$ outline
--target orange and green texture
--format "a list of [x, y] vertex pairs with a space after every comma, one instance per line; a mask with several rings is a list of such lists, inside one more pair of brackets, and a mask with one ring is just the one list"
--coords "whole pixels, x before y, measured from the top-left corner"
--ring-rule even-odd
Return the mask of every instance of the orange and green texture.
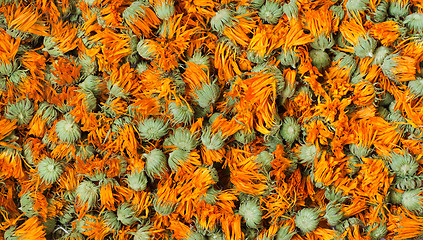
[[423, 237], [423, 4], [418, 0], [73, 0], [0, 0], [0, 239], [13, 240], [64, 239], [178, 239], [277, 240], [418, 239]]

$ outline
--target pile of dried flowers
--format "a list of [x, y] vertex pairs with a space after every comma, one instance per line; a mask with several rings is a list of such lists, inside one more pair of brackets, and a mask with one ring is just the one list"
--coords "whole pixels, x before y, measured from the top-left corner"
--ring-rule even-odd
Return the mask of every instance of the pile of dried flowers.
[[423, 73], [423, 3], [419, 0], [177, 0], [60, 0], [0, 0], [0, 231], [4, 239], [261, 239], [413, 239], [423, 235], [423, 132]]

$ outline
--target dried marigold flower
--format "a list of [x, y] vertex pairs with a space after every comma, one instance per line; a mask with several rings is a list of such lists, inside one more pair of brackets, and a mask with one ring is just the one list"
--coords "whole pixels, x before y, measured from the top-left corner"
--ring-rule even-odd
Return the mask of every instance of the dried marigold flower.
[[28, 124], [31, 120], [33, 116], [34, 110], [34, 109], [33, 105], [29, 99], [24, 99], [26, 100], [20, 100], [15, 103], [7, 105], [5, 113], [5, 118], [11, 120], [12, 120], [16, 119], [18, 124], [21, 125]]
[[301, 161], [299, 162], [309, 166], [314, 164], [316, 158], [320, 158], [321, 154], [320, 150], [319, 152], [315, 145], [311, 144], [310, 145], [302, 144], [299, 150], [298, 157]]
[[423, 78], [419, 77], [416, 77], [416, 80], [409, 81], [408, 84], [407, 88], [409, 89], [411, 94], [413, 94], [417, 97], [419, 97], [423, 96]]
[[388, 1], [382, 0], [376, 7], [376, 9], [374, 13], [374, 20], [379, 23], [383, 22], [388, 17], [388, 13], [389, 3]]
[[190, 153], [191, 152], [180, 149], [176, 149], [169, 154], [168, 163], [169, 166], [171, 170], [175, 172], [177, 171], [179, 166], [182, 166], [189, 156]]
[[198, 138], [197, 134], [193, 134], [189, 129], [181, 127], [178, 127], [169, 138], [172, 144], [181, 149], [187, 151], [191, 151], [197, 147], [198, 142]]
[[369, 57], [373, 57], [374, 55], [373, 53], [375, 49], [377, 46], [377, 41], [373, 38], [367, 35], [368, 36], [362, 36], [358, 37], [357, 43], [354, 47], [355, 54], [359, 57], [362, 58]]
[[132, 171], [130, 175], [127, 175], [126, 182], [127, 182], [129, 187], [134, 190], [137, 191], [142, 191], [146, 189], [148, 180], [144, 173], [144, 171], [139, 172], [137, 171]]
[[293, 19], [298, 17], [299, 8], [298, 10], [297, 0], [291, 0], [290, 2], [285, 4], [282, 6], [284, 14], [286, 14], [289, 20]]
[[421, 188], [416, 189], [407, 191], [405, 191], [402, 195], [402, 200], [401, 202], [404, 207], [405, 208], [410, 211], [415, 212], [413, 213], [419, 214], [423, 213], [423, 198], [421, 195], [423, 189]]
[[218, 132], [214, 134], [212, 134], [210, 125], [209, 127], [204, 127], [206, 128], [202, 131], [201, 140], [204, 146], [209, 150], [217, 150], [221, 149], [224, 145], [225, 141], [226, 138], [222, 137], [222, 133], [220, 132]]
[[47, 157], [46, 157], [38, 163], [38, 173], [43, 182], [45, 182], [49, 184], [52, 184], [56, 182], [59, 178], [63, 172], [63, 167], [60, 163], [55, 161], [54, 159]]
[[125, 202], [119, 206], [117, 210], [117, 220], [118, 220], [123, 224], [127, 226], [129, 226], [133, 224], [138, 221], [138, 218], [136, 216], [136, 208], [127, 202]]
[[329, 55], [324, 51], [320, 50], [313, 50], [311, 51], [310, 52], [310, 57], [312, 60], [312, 65], [316, 67], [320, 70], [321, 70], [330, 64], [331, 60]]
[[243, 217], [246, 222], [246, 225], [250, 228], [257, 228], [258, 224], [260, 224], [262, 215], [259, 204], [256, 200], [246, 200], [240, 204], [239, 210], [239, 214]]
[[410, 153], [404, 152], [404, 154], [391, 153], [390, 160], [391, 160], [390, 165], [391, 168], [398, 176], [403, 177], [408, 176], [412, 176], [417, 172], [419, 164], [418, 163]]
[[372, 64], [377, 65], [381, 65], [386, 57], [392, 53], [393, 52], [391, 48], [383, 46], [381, 46], [376, 49], [373, 57], [373, 61]]
[[169, 109], [172, 115], [173, 115], [173, 119], [172, 119], [176, 124], [180, 123], [184, 123], [186, 124], [192, 121], [194, 114], [190, 107], [187, 103], [183, 102], [184, 103], [179, 103], [171, 102], [169, 105]]
[[415, 13], [408, 15], [405, 19], [403, 23], [405, 23], [408, 27], [410, 29], [414, 32], [419, 34], [423, 34], [423, 13]]
[[410, 4], [408, 1], [394, 0], [392, 1], [390, 1], [390, 3], [388, 11], [390, 15], [395, 17], [397, 18], [401, 18], [407, 16], [409, 13]]
[[106, 226], [115, 231], [116, 232], [118, 232], [121, 228], [121, 224], [115, 212], [106, 210], [100, 214], [101, 217]]
[[140, 134], [141, 138], [148, 140], [157, 140], [164, 136], [168, 133], [168, 123], [161, 119], [153, 118], [147, 118], [139, 123], [138, 126], [138, 130]]
[[146, 224], [141, 227], [135, 232], [128, 232], [128, 234], [130, 234], [134, 236], [134, 240], [148, 240], [153, 238], [153, 233], [149, 231], [152, 226], [151, 224]]
[[98, 187], [93, 183], [91, 181], [85, 180], [79, 184], [75, 191], [77, 198], [78, 203], [82, 205], [86, 204], [89, 209], [90, 209], [95, 206], [99, 197]]
[[341, 204], [338, 204], [331, 202], [326, 206], [325, 215], [322, 217], [325, 218], [330, 226], [335, 226], [339, 224], [344, 217], [341, 210], [342, 206]]
[[159, 18], [163, 20], [167, 20], [173, 16], [175, 12], [175, 8], [174, 3], [172, 0], [159, 0], [154, 2], [154, 9], [157, 16]]
[[347, 12], [349, 16], [356, 16], [358, 17], [360, 12], [362, 12], [368, 9], [369, 0], [347, 0], [346, 4], [345, 5]]
[[372, 225], [368, 227], [369, 230], [372, 229], [374, 230], [370, 231], [369, 235], [372, 240], [380, 240], [384, 238], [388, 232], [387, 226], [386, 223], [373, 223]]
[[223, 30], [227, 27], [229, 27], [233, 25], [234, 18], [234, 14], [233, 10], [225, 8], [224, 8], [220, 10], [211, 18], [210, 23], [211, 26], [214, 31], [221, 33], [223, 33]]
[[291, 144], [292, 143], [296, 140], [297, 140], [301, 131], [301, 128], [296, 119], [292, 117], [285, 117], [283, 121], [283, 124], [281, 128], [280, 134], [282, 138], [286, 141]]
[[143, 154], [143, 155], [146, 159], [144, 169], [145, 170], [147, 175], [152, 179], [157, 175], [158, 176], [162, 176], [166, 171], [167, 173], [167, 166], [166, 164], [167, 160], [165, 155], [161, 150], [157, 149], [153, 149], [147, 154]]
[[248, 131], [244, 130], [238, 130], [234, 135], [235, 140], [239, 142], [244, 145], [249, 143], [255, 140], [256, 138], [256, 134], [255, 130]]
[[156, 197], [153, 201], [153, 205], [156, 212], [163, 216], [165, 216], [169, 215], [174, 212], [176, 208], [179, 205], [176, 203], [167, 201], [159, 199]]
[[315, 230], [316, 229], [318, 225], [320, 220], [319, 215], [319, 210], [312, 208], [304, 208], [297, 212], [295, 219], [296, 227], [298, 227], [301, 231], [305, 233], [309, 233]]
[[70, 115], [66, 115], [64, 119], [56, 123], [55, 128], [55, 130], [59, 139], [63, 142], [68, 143], [74, 143], [81, 138], [81, 132], [80, 128]]
[[261, 19], [271, 24], [277, 24], [280, 18], [282, 17], [283, 13], [283, 9], [281, 5], [276, 1], [268, 0], [260, 9], [258, 13]]
[[218, 85], [214, 83], [211, 84], [205, 83], [203, 84], [202, 84], [201, 88], [195, 90], [195, 99], [199, 106], [203, 108], [210, 108], [211, 105], [215, 103], [218, 98], [220, 94], [220, 89]]

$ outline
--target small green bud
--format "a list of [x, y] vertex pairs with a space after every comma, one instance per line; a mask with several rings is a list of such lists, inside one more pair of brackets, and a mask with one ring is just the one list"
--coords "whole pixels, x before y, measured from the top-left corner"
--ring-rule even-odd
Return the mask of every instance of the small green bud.
[[421, 195], [421, 193], [423, 189], [422, 188], [418, 188], [413, 190], [405, 191], [402, 196], [402, 200], [401, 202], [404, 207], [405, 208], [410, 211], [415, 212], [413, 213], [419, 214], [423, 213], [423, 201], [422, 203], [423, 198]]

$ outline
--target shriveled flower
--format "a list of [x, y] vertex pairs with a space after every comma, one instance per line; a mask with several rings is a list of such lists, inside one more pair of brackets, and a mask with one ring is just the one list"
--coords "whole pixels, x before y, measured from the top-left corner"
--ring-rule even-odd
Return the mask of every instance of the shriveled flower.
[[274, 159], [274, 155], [268, 151], [263, 151], [259, 153], [254, 160], [267, 172], [272, 169], [272, 165], [271, 164]]
[[377, 41], [373, 38], [368, 35], [366, 36], [362, 36], [358, 37], [357, 43], [354, 47], [355, 54], [359, 57], [362, 58], [368, 57], [372, 57], [375, 55], [373, 54], [377, 46]]
[[339, 224], [344, 216], [343, 215], [341, 210], [342, 206], [341, 204], [338, 204], [330, 202], [326, 207], [325, 215], [322, 217], [325, 218], [330, 226], [335, 226]]
[[247, 144], [255, 140], [256, 136], [256, 134], [254, 130], [252, 130], [249, 132], [245, 130], [238, 130], [234, 135], [235, 140], [243, 144]]
[[80, 128], [76, 122], [75, 122], [71, 116], [66, 115], [64, 119], [56, 123], [55, 128], [55, 130], [59, 139], [63, 142], [68, 143], [74, 143], [81, 138], [81, 132]]
[[293, 68], [297, 67], [295, 65], [297, 64], [300, 58], [296, 55], [299, 54], [293, 49], [289, 49], [285, 51], [282, 48], [281, 53], [278, 57], [278, 60], [280, 60], [281, 64], [285, 66], [292, 66]]
[[312, 60], [312, 65], [316, 67], [320, 70], [321, 70], [330, 64], [331, 60], [329, 56], [325, 51], [319, 50], [313, 50], [311, 51], [310, 52], [310, 57]]
[[102, 79], [100, 77], [93, 75], [88, 75], [83, 82], [79, 84], [79, 87], [84, 90], [89, 91], [90, 91], [95, 95], [97, 95], [101, 93], [105, 88], [105, 86]]
[[233, 10], [226, 8], [222, 8], [224, 9], [220, 9], [212, 18], [211, 17], [210, 24], [213, 30], [217, 32], [222, 33], [225, 28], [233, 25], [234, 15], [234, 14]]
[[313, 231], [317, 228], [318, 225], [320, 220], [319, 215], [319, 210], [312, 208], [304, 208], [297, 212], [295, 219], [296, 227], [297, 227], [302, 231], [305, 233], [309, 233]]
[[290, 2], [283, 5], [283, 10], [284, 14], [286, 14], [289, 20], [294, 19], [292, 18], [297, 18], [298, 16], [299, 9], [297, 4], [297, 0], [291, 0]]
[[422, 184], [423, 177], [419, 175], [420, 176], [414, 176], [416, 175], [412, 176], [406, 176], [400, 177], [402, 176], [396, 176], [395, 179], [395, 187], [401, 190], [407, 191], [405, 190], [411, 190], [422, 187], [423, 183]]
[[28, 191], [21, 196], [19, 200], [20, 204], [19, 210], [23, 212], [26, 217], [30, 218], [38, 215], [36, 211], [34, 211], [34, 201], [30, 195], [30, 194]]
[[31, 120], [33, 116], [34, 111], [34, 107], [30, 100], [28, 99], [24, 99], [26, 100], [20, 100], [15, 103], [7, 105], [5, 113], [5, 118], [11, 120], [17, 120], [17, 124], [21, 125], [26, 124], [28, 124]]
[[121, 224], [115, 212], [106, 210], [100, 214], [106, 226], [115, 231], [116, 232], [118, 232], [121, 228]]
[[275, 237], [275, 240], [291, 240], [292, 238], [296, 233], [295, 231], [291, 230], [292, 229], [291, 226], [287, 225], [282, 225], [284, 226], [281, 226], [277, 233]]
[[159, 139], [168, 133], [168, 123], [161, 119], [155, 118], [148, 118], [138, 123], [138, 128], [141, 138], [148, 140], [157, 140]]
[[180, 149], [176, 149], [169, 154], [168, 163], [168, 164], [172, 171], [176, 172], [177, 171], [179, 166], [183, 165], [183, 164], [187, 159], [190, 153], [187, 151]]
[[369, 235], [372, 240], [380, 240], [384, 238], [388, 232], [388, 231], [386, 223], [373, 223], [372, 226], [369, 226], [369, 229], [373, 229], [374, 230], [370, 231]]
[[382, 0], [376, 7], [376, 9], [374, 15], [374, 20], [379, 23], [384, 22], [388, 15], [389, 2], [384, 0]]
[[155, 58], [157, 54], [156, 49], [155, 43], [151, 40], [147, 39], [140, 39], [140, 40], [137, 45], [137, 51], [140, 56], [145, 59], [150, 60]]
[[391, 168], [398, 176], [403, 177], [408, 176], [412, 176], [417, 172], [419, 164], [418, 163], [410, 153], [404, 152], [403, 154], [391, 153], [390, 160], [391, 160], [390, 165]]
[[408, 84], [408, 89], [409, 89], [411, 94], [416, 95], [414, 96], [419, 97], [423, 96], [423, 78], [419, 77], [416, 77], [416, 80], [409, 81]]
[[127, 202], [125, 202], [120, 205], [119, 206], [117, 210], [117, 219], [123, 224], [127, 226], [129, 226], [133, 224], [138, 221], [138, 219], [136, 215], [136, 208], [137, 207], [133, 206]]
[[195, 90], [195, 99], [199, 106], [203, 108], [208, 108], [213, 104], [215, 103], [218, 98], [220, 94], [220, 90], [218, 85], [214, 83], [209, 84], [207, 83], [203, 83], [200, 89]]
[[221, 191], [214, 188], [215, 187], [210, 187], [207, 191], [205, 195], [201, 196], [200, 201], [204, 201], [209, 204], [215, 204], [217, 202], [218, 198], [217, 198], [220, 192]]
[[422, 188], [418, 188], [413, 190], [405, 191], [402, 196], [402, 200], [401, 202], [404, 207], [405, 208], [410, 211], [415, 212], [413, 213], [419, 214], [423, 213], [423, 198], [421, 195], [423, 189]]
[[175, 12], [175, 8], [174, 3], [172, 0], [160, 0], [155, 2], [154, 7], [155, 12], [158, 18], [163, 19], [161, 20], [166, 20], [173, 16]]
[[162, 176], [167, 170], [167, 166], [166, 164], [167, 160], [165, 154], [159, 149], [153, 149], [147, 154], [142, 155], [146, 158], [144, 169], [149, 177], [152, 179], [157, 175], [158, 176]]
[[196, 148], [196, 147], [198, 143], [198, 138], [197, 134], [193, 134], [189, 129], [181, 127], [178, 127], [169, 138], [172, 144], [181, 149], [187, 151], [191, 151]]
[[405, 23], [409, 29], [410, 29], [416, 33], [423, 34], [423, 13], [412, 13], [406, 17], [403, 23]]
[[285, 117], [283, 121], [283, 124], [281, 128], [280, 134], [282, 138], [286, 141], [291, 144], [292, 143], [296, 140], [297, 140], [301, 131], [301, 128], [296, 119], [292, 117]]
[[169, 215], [174, 212], [177, 206], [177, 203], [167, 201], [159, 199], [156, 197], [153, 201], [153, 205], [156, 212], [163, 216], [165, 216]]
[[190, 106], [185, 103], [180, 103], [180, 104], [173, 102], [172, 101], [169, 105], [169, 109], [171, 113], [173, 116], [173, 120], [176, 124], [180, 123], [184, 123], [186, 124], [192, 121], [193, 117], [194, 117], [194, 113], [190, 107]]
[[282, 17], [283, 13], [283, 9], [282, 7], [277, 1], [267, 0], [265, 4], [261, 7], [258, 13], [261, 19], [271, 24], [277, 24], [280, 18]]
[[43, 181], [49, 184], [52, 184], [56, 182], [59, 178], [63, 172], [63, 167], [60, 163], [55, 161], [54, 159], [47, 157], [46, 157], [38, 163], [38, 173]]
[[147, 240], [152, 239], [153, 235], [152, 237], [153, 233], [150, 231], [149, 231], [152, 226], [151, 224], [146, 224], [141, 227], [135, 232], [127, 232], [130, 234], [134, 236], [133, 240]]
[[245, 219], [246, 223], [246, 225], [250, 228], [257, 228], [258, 224], [260, 224], [261, 219], [262, 215], [259, 204], [256, 200], [246, 200], [240, 204], [239, 210], [239, 214]]
[[404, 17], [408, 15], [410, 10], [410, 3], [406, 1], [400, 1], [394, 0], [396, 1], [390, 1], [389, 9], [388, 11], [390, 15], [395, 17], [398, 18]]
[[390, 47], [380, 46], [375, 51], [373, 58], [373, 63], [371, 64], [377, 65], [381, 65], [386, 57], [392, 53], [392, 49], [388, 48]]
[[211, 127], [205, 127], [205, 128], [202, 133], [201, 138], [201, 140], [205, 147], [209, 150], [217, 150], [221, 149], [224, 145], [225, 141], [226, 138], [222, 137], [222, 133], [220, 132], [214, 133], [216, 134], [212, 134], [211, 129]]
[[359, 157], [359, 158], [368, 156], [371, 152], [371, 149], [365, 146], [363, 146], [355, 144], [351, 144], [350, 143], [349, 148], [351, 152], [354, 156]]
[[90, 209], [95, 206], [99, 198], [99, 196], [98, 187], [93, 183], [91, 181], [85, 180], [79, 184], [75, 191], [79, 204], [87, 204], [87, 207]]
[[320, 34], [316, 37], [315, 38], [314, 42], [311, 42], [310, 45], [313, 49], [324, 51], [327, 49], [328, 49], [332, 48], [335, 43], [333, 37], [331, 33], [328, 37], [324, 33]]
[[347, 10], [348, 15], [351, 16], [356, 16], [358, 17], [360, 12], [364, 11], [368, 8], [369, 0], [347, 0], [345, 6]]
[[135, 170], [136, 171], [132, 171], [130, 175], [127, 176], [126, 180], [130, 188], [136, 191], [142, 191], [146, 189], [148, 180], [144, 173], [144, 171], [139, 172]]

